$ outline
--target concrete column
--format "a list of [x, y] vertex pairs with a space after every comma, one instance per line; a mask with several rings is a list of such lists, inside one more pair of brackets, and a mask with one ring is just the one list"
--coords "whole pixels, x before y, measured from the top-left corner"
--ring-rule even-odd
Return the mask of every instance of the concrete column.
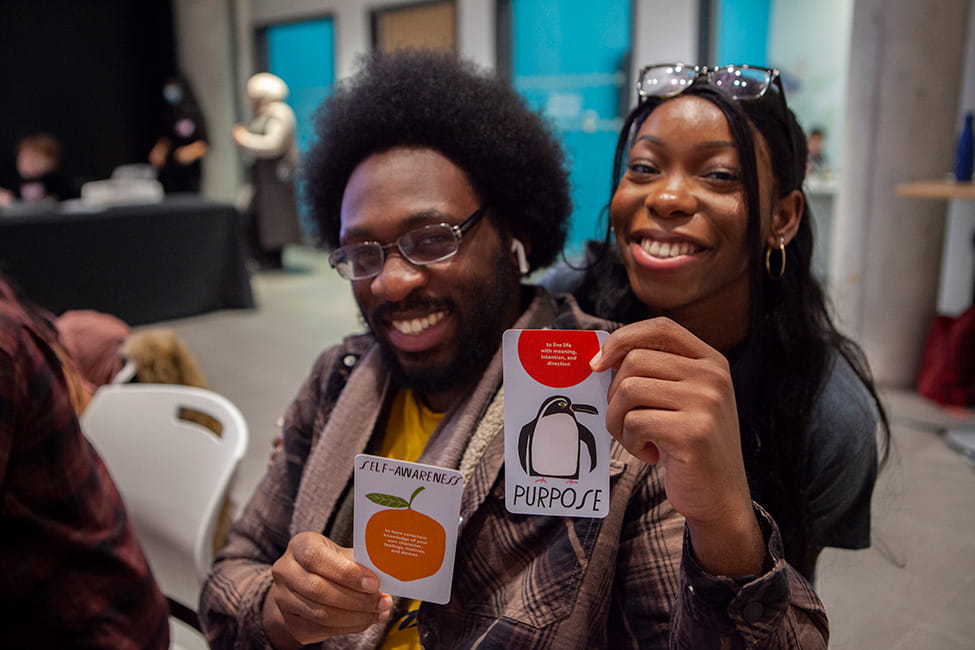
[[256, 56], [254, 38], [255, 28], [252, 9], [250, 0], [229, 0], [231, 7], [231, 26], [234, 36], [232, 41], [234, 49], [234, 76], [237, 90], [235, 99], [236, 115], [240, 117], [240, 121], [245, 121], [251, 114], [251, 106], [246, 94], [246, 81], [257, 71]]
[[718, 62], [698, 60], [699, 42], [699, 2], [673, 2], [669, 0], [637, 0], [633, 6], [633, 30], [632, 59], [630, 63], [630, 76], [632, 83], [629, 91], [630, 107], [634, 106], [636, 102], [635, 86], [640, 68], [646, 65], [661, 63], [682, 62], [694, 65], [711, 65]]
[[232, 29], [234, 29], [230, 0], [176, 0], [173, 5], [178, 63], [194, 88], [207, 122], [209, 145], [208, 152], [204, 160], [202, 195], [215, 200], [233, 202], [241, 180], [242, 171], [238, 153], [230, 135], [232, 126], [237, 121], [236, 86]]
[[340, 2], [335, 12], [336, 58], [336, 80], [346, 79], [355, 73], [360, 56], [372, 50], [371, 23], [371, 15], [368, 7], [360, 0], [353, 2]]
[[497, 66], [496, 37], [496, 3], [479, 0], [457, 0], [455, 5], [457, 13], [458, 50], [465, 57], [484, 67], [493, 69]]
[[959, 91], [970, 0], [856, 0], [853, 12], [851, 55], [844, 148], [845, 172], [841, 175], [832, 242], [831, 291], [841, 328], [863, 346], [879, 385], [910, 388], [915, 382], [924, 339], [936, 305], [945, 214], [945, 202], [897, 197], [898, 183], [943, 178], [953, 163]]

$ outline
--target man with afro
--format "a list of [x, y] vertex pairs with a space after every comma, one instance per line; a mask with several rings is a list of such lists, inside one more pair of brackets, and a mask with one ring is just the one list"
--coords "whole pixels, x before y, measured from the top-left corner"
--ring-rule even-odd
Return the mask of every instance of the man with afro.
[[[794, 587], [768, 550], [769, 576], [754, 577], [733, 602], [738, 583], [705, 574], [693, 559], [682, 518], [665, 498], [663, 476], [612, 443], [610, 513], [603, 519], [513, 515], [505, 507], [501, 337], [506, 328], [608, 328], [609, 324], [581, 313], [570, 297], [554, 298], [541, 288], [521, 283], [523, 275], [553, 262], [564, 242], [570, 202], [562, 152], [551, 130], [504, 81], [448, 54], [403, 51], [366, 57], [356, 75], [337, 87], [318, 115], [318, 141], [307, 160], [305, 175], [309, 205], [333, 267], [349, 282], [369, 332], [351, 336], [322, 353], [285, 417], [283, 445], [218, 555], [201, 597], [200, 617], [211, 647], [448, 648], [482, 646], [495, 648], [736, 647], [747, 641], [763, 647], [783, 647], [826, 624], [814, 593]], [[353, 560], [354, 458], [360, 452], [460, 470], [464, 478], [451, 596], [445, 605], [394, 597], [380, 591], [376, 574]]]

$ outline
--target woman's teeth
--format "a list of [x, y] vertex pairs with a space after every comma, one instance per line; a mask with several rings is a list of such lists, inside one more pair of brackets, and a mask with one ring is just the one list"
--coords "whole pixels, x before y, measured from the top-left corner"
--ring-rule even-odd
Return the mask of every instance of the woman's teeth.
[[688, 242], [662, 242], [648, 239], [644, 239], [641, 243], [641, 248], [654, 257], [661, 258], [671, 258], [690, 254], [694, 252], [695, 246]]
[[440, 311], [421, 318], [399, 321], [392, 321], [392, 326], [401, 333], [411, 335], [415, 335], [434, 325], [446, 317], [446, 311]]

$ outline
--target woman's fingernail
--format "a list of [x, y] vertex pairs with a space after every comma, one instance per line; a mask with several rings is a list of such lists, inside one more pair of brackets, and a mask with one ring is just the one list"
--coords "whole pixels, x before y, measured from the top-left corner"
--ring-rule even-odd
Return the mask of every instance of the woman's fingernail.
[[597, 366], [601, 359], [602, 355], [601, 349], [592, 357], [589, 363], [590, 366], [593, 370]]
[[375, 591], [379, 588], [379, 583], [377, 578], [373, 576], [367, 576], [362, 579], [361, 584], [361, 588], [365, 591], [370, 592]]

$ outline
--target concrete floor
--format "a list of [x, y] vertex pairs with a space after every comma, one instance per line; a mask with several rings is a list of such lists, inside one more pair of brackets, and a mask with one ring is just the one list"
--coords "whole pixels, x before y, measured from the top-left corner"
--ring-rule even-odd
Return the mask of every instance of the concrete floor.
[[[962, 410], [947, 412], [909, 391], [883, 390], [893, 423], [893, 449], [889, 463], [881, 475], [874, 496], [873, 548], [863, 551], [826, 550], [819, 561], [818, 589], [831, 617], [831, 647], [851, 649], [975, 649], [975, 465], [944, 445], [944, 428], [967, 423], [975, 427], [975, 412]], [[363, 330], [349, 287], [329, 268], [323, 254], [298, 247], [287, 250], [288, 271], [257, 273], [252, 280], [258, 309], [220, 312], [148, 326], [174, 328], [197, 355], [213, 390], [223, 394], [240, 407], [250, 427], [250, 447], [232, 486], [231, 497], [236, 504], [245, 503], [263, 473], [277, 421], [299, 388], [318, 352], [347, 334]]]

